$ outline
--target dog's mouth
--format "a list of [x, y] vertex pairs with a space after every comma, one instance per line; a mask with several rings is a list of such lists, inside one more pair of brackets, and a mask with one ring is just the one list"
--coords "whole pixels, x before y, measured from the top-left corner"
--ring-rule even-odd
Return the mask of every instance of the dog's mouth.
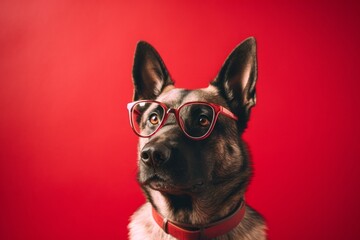
[[204, 188], [204, 184], [202, 181], [198, 181], [194, 184], [176, 184], [172, 183], [169, 181], [164, 179], [158, 175], [157, 176], [156, 174], [146, 180], [142, 185], [148, 186], [149, 187], [154, 190], [158, 191], [162, 193], [174, 195], [179, 195], [190, 194], [194, 193], [199, 192]]

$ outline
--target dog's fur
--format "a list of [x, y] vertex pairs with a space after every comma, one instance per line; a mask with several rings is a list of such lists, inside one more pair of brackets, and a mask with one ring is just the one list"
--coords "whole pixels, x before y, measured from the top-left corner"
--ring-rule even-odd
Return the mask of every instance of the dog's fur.
[[[240, 137], [245, 129], [250, 115], [250, 110], [256, 103], [255, 86], [257, 75], [256, 43], [254, 38], [248, 38], [235, 48], [225, 62], [218, 75], [207, 88], [194, 90], [179, 89], [175, 87], [168, 71], [160, 56], [152, 46], [145, 42], [139, 42], [136, 50], [133, 69], [134, 93], [134, 100], [153, 99], [164, 103], [169, 107], [177, 107], [185, 102], [194, 101], [204, 101], [219, 104], [229, 109], [238, 116], [238, 121], [220, 115], [213, 131], [209, 137], [199, 141], [189, 139], [184, 135], [171, 113], [166, 123], [156, 134], [149, 138], [140, 138], [138, 147], [139, 151], [138, 162], [138, 181], [148, 200], [131, 218], [129, 226], [129, 238], [133, 240], [156, 239], [156, 240], [175, 239], [163, 231], [154, 221], [151, 214], [152, 207], [169, 220], [196, 225], [205, 225], [218, 220], [226, 216], [236, 208], [243, 197], [252, 175], [252, 165], [246, 145]], [[247, 205], [244, 218], [238, 226], [225, 235], [217, 237], [216, 239], [266, 239], [266, 225], [260, 214]], [[147, 149], [151, 149], [159, 154], [150, 155], [152, 164], [145, 163], [142, 154]]]

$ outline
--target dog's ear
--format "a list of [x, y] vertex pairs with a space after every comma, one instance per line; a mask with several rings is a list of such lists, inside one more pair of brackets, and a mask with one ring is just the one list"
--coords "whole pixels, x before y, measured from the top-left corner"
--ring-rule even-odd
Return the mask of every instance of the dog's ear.
[[256, 104], [256, 97], [255, 86], [257, 78], [257, 69], [256, 46], [255, 38], [250, 37], [237, 46], [227, 58], [218, 75], [211, 84], [217, 87], [222, 96], [226, 99], [232, 111], [239, 116], [240, 125], [245, 128], [250, 115], [250, 109]]
[[132, 75], [135, 89], [134, 93], [133, 100], [146, 99], [155, 99], [163, 90], [166, 86], [173, 85], [173, 82], [163, 61], [158, 53], [151, 45], [144, 41], [140, 41], [137, 45], [135, 53]]

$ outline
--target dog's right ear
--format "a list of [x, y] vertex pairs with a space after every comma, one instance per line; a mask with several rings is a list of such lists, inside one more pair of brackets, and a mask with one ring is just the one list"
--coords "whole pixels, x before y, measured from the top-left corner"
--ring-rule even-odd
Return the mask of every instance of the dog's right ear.
[[173, 85], [173, 82], [163, 61], [158, 53], [148, 42], [140, 41], [137, 45], [135, 53], [132, 75], [135, 89], [133, 99], [134, 101], [142, 99], [154, 99], [162, 92], [164, 88], [170, 85]]
[[257, 68], [256, 45], [255, 37], [250, 37], [237, 46], [232, 52], [226, 60], [215, 80], [211, 84], [218, 88], [220, 93], [227, 101], [231, 109], [239, 118], [239, 124], [242, 129], [245, 129], [250, 115], [250, 111], [256, 102], [256, 93], [255, 88], [257, 77]]

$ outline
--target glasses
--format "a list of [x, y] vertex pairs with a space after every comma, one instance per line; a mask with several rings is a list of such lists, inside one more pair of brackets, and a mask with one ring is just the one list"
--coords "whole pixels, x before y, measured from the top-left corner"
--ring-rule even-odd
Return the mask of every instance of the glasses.
[[174, 114], [178, 124], [186, 136], [195, 140], [202, 140], [210, 135], [220, 114], [222, 114], [234, 120], [238, 120], [238, 118], [229, 110], [217, 104], [204, 102], [188, 102], [176, 108], [169, 108], [163, 103], [151, 100], [142, 100], [128, 103], [127, 107], [129, 112], [130, 123], [133, 130], [138, 136], [145, 138], [153, 136], [164, 124], [168, 118], [170, 113]]

